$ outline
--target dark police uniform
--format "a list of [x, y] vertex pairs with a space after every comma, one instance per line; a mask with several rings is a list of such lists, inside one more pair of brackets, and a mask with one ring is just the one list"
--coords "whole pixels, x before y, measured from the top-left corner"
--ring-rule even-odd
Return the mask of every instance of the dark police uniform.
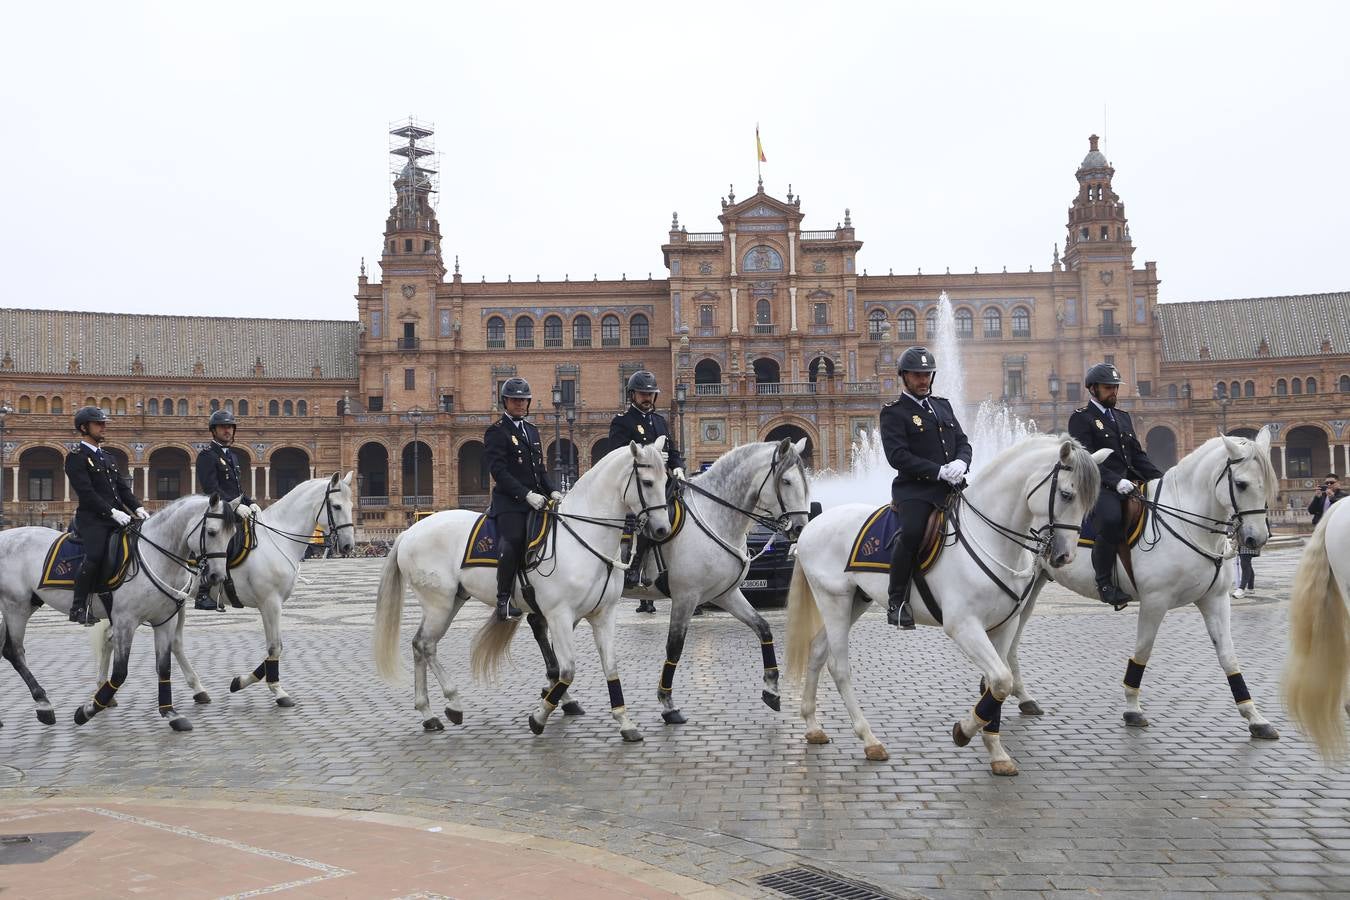
[[654, 410], [649, 413], [643, 412], [631, 403], [626, 410], [612, 419], [609, 432], [608, 445], [610, 452], [634, 442], [641, 446], [653, 444], [658, 437], [665, 436], [666, 468], [670, 470], [684, 467], [684, 462], [678, 448], [672, 438], [667, 422], [663, 416]]
[[1101, 487], [1097, 501], [1090, 515], [1097, 530], [1092, 557], [1099, 588], [1112, 577], [1117, 549], [1124, 537], [1123, 500], [1116, 488], [1120, 480], [1127, 479], [1138, 485], [1164, 474], [1151, 461], [1139, 443], [1129, 414], [1119, 409], [1106, 409], [1092, 402], [1071, 414], [1068, 428], [1070, 435], [1091, 453], [1104, 447], [1113, 451], [1099, 466], [1101, 474]]
[[121, 477], [113, 459], [107, 454], [82, 442], [65, 457], [64, 468], [71, 487], [79, 499], [75, 517], [76, 528], [84, 545], [85, 559], [74, 585], [75, 606], [80, 606], [94, 589], [105, 558], [108, 539], [115, 527], [111, 511], [118, 509], [134, 517], [134, 511], [142, 505]]
[[196, 462], [196, 475], [199, 492], [205, 494], [217, 493], [226, 502], [242, 497], [241, 506], [251, 505], [253, 501], [243, 492], [241, 482], [241, 468], [233, 450], [213, 440], [208, 446], [199, 453]]
[[889, 589], [893, 604], [902, 601], [908, 594], [910, 575], [928, 517], [933, 508], [945, 505], [954, 487], [937, 476], [943, 465], [958, 459], [969, 465], [972, 458], [972, 448], [947, 399], [930, 395], [927, 406], [906, 393], [899, 398], [883, 407], [880, 416], [881, 439], [887, 462], [898, 471], [892, 485], [891, 505], [898, 512], [900, 531], [893, 546]]
[[525, 497], [532, 491], [548, 498], [554, 489], [547, 475], [538, 428], [524, 419], [514, 420], [507, 414], [486, 429], [484, 440], [486, 462], [494, 483], [489, 511], [497, 526], [499, 555], [497, 578], [499, 602], [503, 596], [510, 597], [513, 592], [512, 581], [524, 560], [527, 518], [531, 509]]

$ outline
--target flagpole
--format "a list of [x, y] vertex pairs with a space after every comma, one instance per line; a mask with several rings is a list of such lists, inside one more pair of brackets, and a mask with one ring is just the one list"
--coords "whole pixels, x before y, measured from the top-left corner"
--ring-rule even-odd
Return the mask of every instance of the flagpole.
[[757, 178], [759, 186], [762, 187], [762, 157], [761, 144], [759, 134], [759, 124], [757, 121], [756, 128], [756, 148], [757, 170]]

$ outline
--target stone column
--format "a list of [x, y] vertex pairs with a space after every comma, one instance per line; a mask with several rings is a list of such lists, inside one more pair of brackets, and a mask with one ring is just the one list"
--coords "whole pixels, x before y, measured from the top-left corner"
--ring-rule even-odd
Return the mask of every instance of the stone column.
[[737, 269], [737, 235], [735, 231], [730, 231], [730, 247], [731, 261], [730, 274], [735, 277], [738, 274]]
[[265, 498], [270, 497], [269, 486], [269, 466], [261, 466], [263, 474], [263, 495]]
[[12, 495], [11, 500], [15, 503], [19, 502], [19, 480], [20, 468], [17, 464], [11, 467], [12, 477]]
[[250, 468], [250, 484], [249, 495], [256, 499], [258, 498], [257, 487], [257, 472], [259, 467], [253, 464]]
[[794, 333], [798, 331], [797, 316], [797, 287], [793, 286], [789, 288], [790, 298], [790, 331]]
[[734, 287], [730, 289], [731, 307], [731, 332], [736, 334], [739, 330], [738, 325], [738, 302], [737, 297], [738, 293], [738, 289]]

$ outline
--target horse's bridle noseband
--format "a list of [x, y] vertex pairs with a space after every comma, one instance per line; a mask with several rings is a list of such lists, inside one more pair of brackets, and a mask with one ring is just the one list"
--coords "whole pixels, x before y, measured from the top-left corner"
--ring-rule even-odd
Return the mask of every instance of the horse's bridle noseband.
[[1073, 524], [1055, 522], [1056, 499], [1059, 493], [1058, 483], [1060, 471], [1070, 471], [1071, 467], [1057, 460], [1053, 469], [1034, 486], [1025, 497], [1029, 500], [1040, 487], [1049, 481], [1049, 492], [1047, 509], [1048, 523], [1032, 531], [1033, 538], [1040, 547], [1037, 555], [1048, 556], [1051, 547], [1053, 533], [1056, 529], [1081, 533], [1081, 522]]
[[1227, 477], [1230, 502], [1233, 512], [1226, 521], [1227, 529], [1227, 536], [1230, 541], [1236, 542], [1239, 529], [1243, 526], [1243, 516], [1254, 515], [1268, 516], [1269, 510], [1266, 506], [1244, 510], [1240, 508], [1236, 494], [1235, 478], [1233, 472], [1233, 467], [1246, 459], [1239, 459], [1227, 458], [1224, 468], [1216, 479], [1215, 486], [1223, 479]]
[[667, 509], [667, 504], [663, 502], [659, 504], [649, 504], [646, 499], [641, 477], [638, 469], [653, 468], [652, 464], [639, 462], [634, 456], [631, 466], [629, 481], [636, 489], [641, 507], [635, 517], [638, 527], [646, 529], [650, 513], [657, 510]]

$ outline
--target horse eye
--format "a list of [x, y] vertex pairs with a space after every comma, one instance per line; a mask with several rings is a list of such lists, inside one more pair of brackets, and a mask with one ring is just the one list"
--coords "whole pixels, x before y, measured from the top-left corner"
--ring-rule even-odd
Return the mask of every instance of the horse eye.
[[1072, 492], [1067, 490], [1060, 490], [1060, 495], [1062, 499], [1066, 500], [1072, 500], [1073, 496]]
[[654, 481], [650, 479], [643, 479], [643, 483], [645, 487], [654, 487]]
[[1244, 481], [1236, 481], [1236, 487], [1238, 491], [1244, 491], [1249, 487], [1248, 482]]

